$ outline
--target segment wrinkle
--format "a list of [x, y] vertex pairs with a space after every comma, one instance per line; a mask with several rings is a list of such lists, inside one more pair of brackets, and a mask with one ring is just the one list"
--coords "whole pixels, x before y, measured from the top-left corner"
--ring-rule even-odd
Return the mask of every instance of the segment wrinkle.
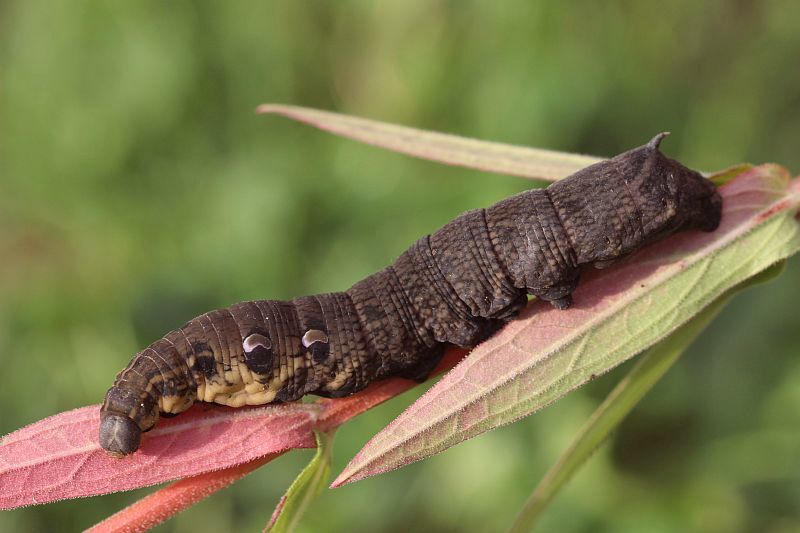
[[[399, 303], [399, 309], [405, 316], [408, 322], [411, 326], [411, 330], [415, 338], [421, 345], [430, 346], [430, 342], [426, 341], [418, 332], [425, 327], [421, 322], [421, 318], [418, 314], [414, 313], [415, 306], [404, 284], [397, 273], [394, 265], [390, 265], [386, 270], [391, 276], [395, 283], [395, 287], [400, 288], [390, 291], [404, 300]], [[427, 333], [430, 337], [430, 332]]]
[[577, 248], [572, 236], [568, 230], [562, 217], [552, 198], [549, 190], [545, 187], [544, 191], [544, 195], [552, 208], [560, 224], [566, 239], [569, 242], [570, 248], [567, 255], [568, 260], [567, 264], [574, 268], [577, 267]]
[[498, 252], [493, 241], [492, 236], [493, 231], [489, 223], [487, 216], [487, 210], [483, 207], [480, 211], [482, 217], [483, 223], [486, 229], [489, 247], [502, 271], [504, 277], [504, 281], [508, 281], [508, 285], [515, 288], [513, 283], [513, 279], [504, 262]]

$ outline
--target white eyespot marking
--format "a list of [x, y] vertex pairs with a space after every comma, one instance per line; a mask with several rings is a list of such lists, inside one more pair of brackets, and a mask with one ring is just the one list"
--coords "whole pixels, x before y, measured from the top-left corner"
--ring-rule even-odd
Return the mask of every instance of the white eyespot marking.
[[252, 334], [245, 338], [242, 345], [245, 353], [249, 354], [259, 347], [262, 347], [266, 349], [271, 349], [271, 344], [269, 339], [263, 335], [259, 334]]
[[303, 346], [307, 348], [310, 347], [313, 343], [317, 342], [328, 343], [328, 337], [326, 333], [320, 330], [311, 329], [307, 331], [302, 338], [302, 342]]

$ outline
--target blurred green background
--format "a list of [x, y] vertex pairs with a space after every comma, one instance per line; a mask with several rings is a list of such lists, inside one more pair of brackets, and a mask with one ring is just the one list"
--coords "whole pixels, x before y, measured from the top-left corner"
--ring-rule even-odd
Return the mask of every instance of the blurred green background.
[[[399, 1], [277, 2], [52, 2], [17, 0], [0, 4], [0, 435], [62, 410], [99, 402], [116, 374], [139, 348], [199, 313], [246, 299], [279, 298], [343, 289], [390, 262], [413, 241], [469, 208], [485, 206], [532, 185], [525, 180], [436, 165], [343, 140], [277, 117], [258, 117], [252, 110], [263, 101], [305, 105], [485, 139], [608, 156], [643, 143], [658, 131], [671, 130], [664, 151], [693, 167], [711, 171], [742, 161], [774, 161], [800, 172], [800, 4], [794, 1], [556, 2]], [[543, 531], [800, 531], [800, 261], [795, 257], [780, 280], [738, 297], [562, 493], [546, 515]], [[475, 439], [430, 460], [322, 495], [302, 524], [301, 531], [496, 531], [507, 527], [531, 490], [605, 394], [626, 371], [626, 365], [533, 417]], [[277, 500], [312, 452], [289, 454], [165, 524], [160, 531], [251, 531], [263, 528]], [[0, 513], [1, 531], [73, 530], [86, 527], [142, 496], [146, 490]], [[339, 471], [367, 439], [412, 401], [419, 388], [351, 422], [337, 436], [334, 470]]]

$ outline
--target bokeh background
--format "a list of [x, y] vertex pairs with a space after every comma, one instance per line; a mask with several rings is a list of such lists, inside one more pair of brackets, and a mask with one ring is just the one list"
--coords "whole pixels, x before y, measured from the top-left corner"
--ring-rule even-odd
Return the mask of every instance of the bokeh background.
[[[693, 167], [712, 171], [739, 162], [776, 161], [800, 173], [800, 4], [793, 1], [554, 2], [400, 1], [64, 2], [0, 1], [0, 435], [62, 410], [99, 402], [113, 378], [137, 349], [199, 313], [242, 300], [341, 290], [393, 260], [411, 242], [469, 208], [485, 206], [532, 185], [528, 181], [420, 161], [340, 139], [280, 118], [255, 116], [256, 104], [274, 102], [311, 106], [473, 137], [608, 156], [638, 145], [663, 129], [673, 132], [663, 149]], [[795, 257], [781, 279], [737, 297], [555, 501], [542, 524], [543, 531], [798, 531], [800, 527], [800, 262]], [[533, 417], [475, 439], [430, 460], [322, 495], [304, 521], [300, 531], [497, 531], [507, 527], [536, 483], [626, 368], [627, 364]], [[291, 453], [162, 526], [160, 531], [252, 531], [262, 529], [279, 497], [312, 454]], [[71, 531], [88, 526], [147, 493], [150, 489], [0, 513], [0, 531]], [[338, 432], [334, 468], [339, 471], [367, 439], [412, 401], [421, 387], [351, 422]]]

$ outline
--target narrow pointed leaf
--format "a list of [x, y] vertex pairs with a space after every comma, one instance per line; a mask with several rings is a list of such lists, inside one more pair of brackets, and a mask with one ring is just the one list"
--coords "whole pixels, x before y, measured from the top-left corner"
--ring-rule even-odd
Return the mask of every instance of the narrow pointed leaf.
[[588, 273], [574, 295], [575, 305], [567, 311], [556, 311], [540, 300], [532, 303], [522, 316], [477, 348], [449, 374], [368, 443], [333, 483], [333, 487], [400, 467], [429, 456], [490, 429], [517, 420], [549, 404], [594, 377], [605, 372], [668, 335], [733, 286], [800, 250], [800, 226], [794, 218], [800, 199], [800, 185], [796, 179], [790, 184], [786, 171], [775, 165], [764, 165], [751, 169], [721, 188], [725, 208], [721, 227], [714, 233], [687, 232], [650, 246], [611, 269]]
[[87, 532], [97, 533], [104, 532], [126, 532], [131, 533], [149, 530], [212, 494], [226, 487], [286, 452], [276, 452], [244, 464], [222, 470], [182, 479], [154, 492], [90, 528]]
[[257, 107], [257, 112], [278, 114], [351, 139], [405, 154], [446, 164], [505, 174], [550, 181], [563, 178], [585, 167], [603, 160], [596, 157], [485, 141], [407, 127], [325, 111], [289, 105], [265, 104]]
[[113, 458], [100, 448], [97, 435], [99, 424], [99, 406], [85, 407], [50, 417], [5, 436], [0, 444], [0, 510], [62, 499], [95, 495], [131, 489], [238, 465], [269, 454], [291, 448], [306, 448], [315, 446], [312, 431], [319, 409], [313, 406], [296, 404], [242, 410], [198, 405], [179, 417], [162, 420], [155, 429], [147, 433], [139, 451], [123, 459]]
[[265, 530], [275, 533], [287, 533], [294, 531], [304, 513], [310, 504], [325, 487], [331, 473], [331, 457], [334, 432], [317, 432], [317, 451], [314, 457], [293, 482], [277, 506]]
[[517, 517], [510, 531], [516, 533], [532, 530], [545, 509], [559, 491], [657, 382], [662, 378], [695, 339], [716, 316], [735, 294], [748, 287], [775, 278], [784, 270], [785, 261], [781, 261], [760, 274], [735, 287], [713, 302], [683, 326], [648, 350], [626, 376], [614, 389], [592, 415], [571, 444], [541, 481]]

